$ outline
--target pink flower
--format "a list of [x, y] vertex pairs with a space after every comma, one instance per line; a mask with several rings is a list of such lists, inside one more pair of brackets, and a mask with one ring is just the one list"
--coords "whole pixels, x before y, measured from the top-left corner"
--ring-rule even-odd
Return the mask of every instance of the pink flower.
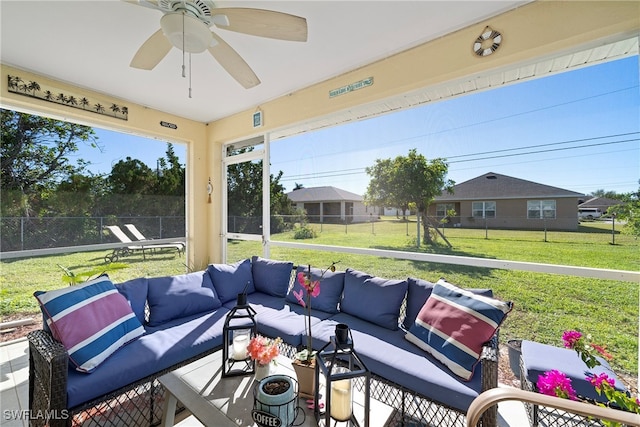
[[298, 302], [302, 307], [306, 308], [306, 304], [303, 297], [303, 291], [301, 290], [299, 291], [293, 291], [293, 294]]
[[576, 393], [571, 384], [571, 380], [563, 373], [557, 370], [551, 370], [542, 375], [539, 376], [536, 386], [541, 394], [543, 394], [576, 400]]
[[574, 330], [564, 331], [562, 338], [564, 343], [565, 348], [574, 348], [577, 342], [582, 338], [582, 334], [579, 332]]
[[615, 380], [611, 378], [608, 377], [606, 373], [602, 373], [597, 375], [587, 376], [585, 379], [589, 381], [596, 389], [601, 389], [602, 387], [603, 382], [604, 382], [608, 383], [612, 388], [615, 384]]

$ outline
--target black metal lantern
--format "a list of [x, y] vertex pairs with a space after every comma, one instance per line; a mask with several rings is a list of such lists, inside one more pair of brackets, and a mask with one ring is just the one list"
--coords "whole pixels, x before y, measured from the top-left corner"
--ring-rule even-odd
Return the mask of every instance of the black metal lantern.
[[237, 295], [237, 305], [227, 314], [223, 328], [223, 342], [222, 377], [226, 377], [253, 374], [255, 371], [254, 361], [250, 358], [247, 352], [247, 347], [251, 339], [256, 336], [257, 327], [255, 319], [256, 312], [247, 302], [247, 296], [245, 292]]
[[324, 413], [321, 412], [320, 403], [320, 386], [315, 386], [314, 405], [314, 413], [317, 423], [324, 416], [324, 426], [330, 426], [330, 419], [341, 422], [347, 422], [351, 425], [360, 426], [354, 414], [354, 397], [353, 390], [357, 382], [364, 382], [364, 427], [369, 427], [370, 397], [370, 372], [355, 351], [353, 345], [353, 340], [348, 326], [344, 324], [337, 324], [336, 329], [336, 334], [330, 338], [330, 342], [316, 353], [316, 363], [315, 376], [316, 384], [319, 385], [321, 376], [325, 378], [325, 400]]

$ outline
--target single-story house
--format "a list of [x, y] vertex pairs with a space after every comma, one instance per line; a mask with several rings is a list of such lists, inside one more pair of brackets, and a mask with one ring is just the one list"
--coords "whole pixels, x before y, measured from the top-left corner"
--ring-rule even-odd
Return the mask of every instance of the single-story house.
[[322, 187], [302, 188], [291, 191], [287, 195], [293, 204], [295, 208], [304, 210], [310, 222], [323, 223], [343, 223], [366, 222], [377, 218], [376, 208], [368, 207], [364, 204], [363, 196], [338, 188], [331, 186], [320, 186]]
[[577, 216], [578, 199], [585, 196], [580, 193], [500, 174], [491, 172], [453, 186], [454, 194], [443, 194], [437, 197], [429, 207], [428, 215], [439, 219], [444, 217], [447, 211], [454, 209], [457, 215], [449, 221], [449, 225], [473, 228], [490, 228], [547, 230], [577, 230], [578, 225]]
[[579, 204], [577, 208], [597, 208], [601, 210], [601, 212], [606, 213], [608, 209], [612, 206], [618, 205], [619, 204], [623, 204], [621, 200], [614, 199], [602, 197], [593, 197]]

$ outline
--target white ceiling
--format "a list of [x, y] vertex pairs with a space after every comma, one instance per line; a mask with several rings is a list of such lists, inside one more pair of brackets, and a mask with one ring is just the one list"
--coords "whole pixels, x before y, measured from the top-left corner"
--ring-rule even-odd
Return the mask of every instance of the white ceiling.
[[16, 1], [0, 0], [1, 62], [9, 65], [156, 109], [201, 122], [209, 122], [246, 109], [252, 109], [268, 101], [375, 61], [522, 5], [528, 1], [222, 1], [216, 2], [217, 7], [252, 7], [275, 10], [305, 17], [308, 24], [308, 41], [304, 43], [268, 39], [216, 29], [216, 33], [235, 49], [253, 69], [262, 82], [257, 88], [245, 89], [229, 76], [207, 52], [192, 55], [192, 99], [188, 97], [189, 80], [181, 77], [182, 52], [174, 48], [151, 72], [130, 68], [129, 63], [141, 44], [158, 29], [161, 12], [121, 1]]

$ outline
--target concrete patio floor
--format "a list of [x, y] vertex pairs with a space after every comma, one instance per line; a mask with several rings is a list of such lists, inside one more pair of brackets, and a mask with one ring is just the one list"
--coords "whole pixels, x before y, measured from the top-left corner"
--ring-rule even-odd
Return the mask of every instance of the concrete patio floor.
[[[0, 427], [28, 427], [27, 411], [28, 407], [28, 344], [25, 338], [14, 341], [0, 344], [0, 409], [1, 413], [0, 422]], [[523, 405], [518, 402], [503, 402], [498, 405], [499, 411], [499, 427], [522, 427], [527, 426], [528, 422]], [[203, 426], [194, 417], [184, 414], [176, 425], [182, 427]]]

